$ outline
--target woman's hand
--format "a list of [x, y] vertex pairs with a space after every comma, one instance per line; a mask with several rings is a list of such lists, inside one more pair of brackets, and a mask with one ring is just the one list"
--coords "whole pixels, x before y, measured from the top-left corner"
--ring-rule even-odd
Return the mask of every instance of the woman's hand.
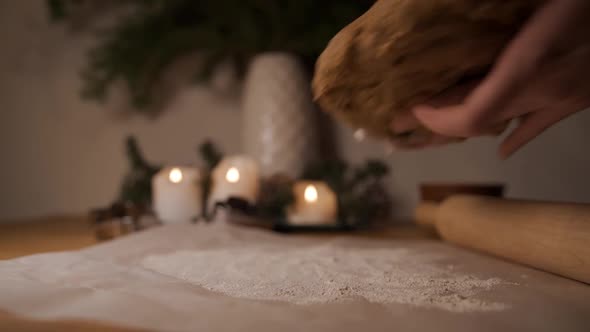
[[506, 158], [551, 126], [570, 115], [590, 106], [590, 19], [590, 0], [548, 0], [532, 17], [504, 51], [487, 77], [476, 85], [460, 87], [452, 93], [432, 101], [429, 105], [418, 105], [413, 110], [413, 116], [392, 124], [393, 131], [398, 133], [411, 130], [421, 124], [437, 133], [427, 145], [438, 145], [446, 143], [452, 137], [466, 138], [478, 136], [501, 134], [512, 119], [519, 119], [520, 123], [507, 137], [501, 145], [499, 152], [502, 157]]

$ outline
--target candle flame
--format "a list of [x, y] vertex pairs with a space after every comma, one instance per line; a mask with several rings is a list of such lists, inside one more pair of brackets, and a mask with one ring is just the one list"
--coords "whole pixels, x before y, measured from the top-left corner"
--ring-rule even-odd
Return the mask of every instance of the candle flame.
[[169, 180], [173, 183], [179, 183], [181, 182], [183, 178], [183, 174], [181, 170], [178, 168], [172, 168], [169, 174]]
[[232, 167], [227, 171], [226, 176], [226, 180], [231, 183], [237, 183], [240, 179], [240, 174], [237, 168], [233, 167]]
[[304, 198], [306, 202], [312, 203], [317, 201], [318, 199], [318, 193], [316, 187], [313, 185], [308, 185], [305, 189], [304, 194]]

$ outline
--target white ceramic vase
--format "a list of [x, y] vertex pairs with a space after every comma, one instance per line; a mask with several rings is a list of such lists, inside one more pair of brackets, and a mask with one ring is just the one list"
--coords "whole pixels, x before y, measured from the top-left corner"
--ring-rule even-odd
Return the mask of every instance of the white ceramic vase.
[[245, 153], [257, 160], [260, 164], [261, 175], [266, 176], [277, 174], [282, 174], [294, 177], [299, 176], [305, 165], [318, 155], [317, 109], [313, 103], [310, 86], [310, 80], [302, 64], [296, 56], [285, 53], [267, 53], [260, 55], [253, 59], [248, 70], [244, 85], [242, 104], [243, 110], [243, 133]]

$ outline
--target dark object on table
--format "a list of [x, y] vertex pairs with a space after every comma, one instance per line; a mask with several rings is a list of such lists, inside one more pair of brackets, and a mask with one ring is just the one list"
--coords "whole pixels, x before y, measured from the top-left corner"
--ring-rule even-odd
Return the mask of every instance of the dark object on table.
[[353, 226], [342, 222], [332, 225], [291, 225], [285, 221], [278, 221], [273, 224], [272, 230], [276, 232], [283, 233], [324, 233], [343, 232], [347, 232], [354, 231], [356, 228]]
[[241, 198], [232, 196], [225, 201], [216, 201], [212, 211], [210, 211], [206, 214], [195, 220], [196, 221], [203, 219], [208, 222], [213, 221], [218, 214], [219, 210], [224, 209], [230, 213], [234, 213], [249, 218], [256, 218], [259, 216], [259, 212], [256, 206], [245, 200]]
[[282, 233], [319, 233], [351, 231], [357, 229], [354, 225], [359, 223], [348, 224], [341, 222], [331, 225], [307, 225], [303, 226], [295, 225], [290, 225], [287, 221], [286, 217], [273, 217], [263, 214], [259, 208], [251, 204], [247, 201], [237, 197], [230, 197], [227, 201], [216, 203], [213, 213], [209, 217], [213, 219], [221, 208], [227, 211], [230, 223], [237, 225], [251, 227], [262, 228]]
[[217, 203], [216, 206], [223, 206], [233, 211], [237, 211], [248, 216], [256, 216], [258, 213], [257, 207], [251, 204], [246, 200], [236, 197], [231, 197], [225, 202], [221, 203]]
[[422, 201], [428, 201], [440, 203], [447, 198], [453, 195], [467, 194], [472, 195], [478, 195], [496, 197], [504, 197], [505, 185], [500, 183], [444, 183], [424, 183], [420, 185], [420, 195]]
[[120, 202], [116, 202], [106, 208], [99, 208], [91, 210], [89, 214], [89, 218], [95, 230], [97, 239], [102, 240], [107, 240], [151, 227], [157, 223], [148, 208], [145, 206], [129, 202], [124, 203]]

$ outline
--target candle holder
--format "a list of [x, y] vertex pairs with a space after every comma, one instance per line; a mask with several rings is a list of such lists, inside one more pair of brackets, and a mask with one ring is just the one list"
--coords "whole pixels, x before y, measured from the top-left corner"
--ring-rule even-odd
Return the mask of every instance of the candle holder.
[[273, 225], [273, 230], [280, 233], [316, 233], [349, 232], [357, 230], [355, 226], [346, 224], [339, 221], [335, 224], [325, 225], [319, 224], [315, 225], [310, 223], [309, 225], [294, 225], [290, 224], [285, 218], [279, 218]]
[[312, 223], [304, 225], [291, 225], [286, 217], [272, 217], [264, 216], [256, 205], [251, 204], [247, 200], [237, 197], [230, 197], [225, 201], [216, 203], [212, 212], [207, 219], [209, 221], [213, 220], [220, 209], [226, 210], [229, 216], [229, 221], [233, 224], [252, 227], [263, 228], [280, 233], [319, 233], [342, 232], [349, 232], [358, 229], [354, 224], [345, 223], [339, 220], [335, 223], [330, 225], [322, 224], [313, 225]]
[[306, 232], [339, 232], [366, 229], [374, 226], [376, 221], [388, 220], [391, 210], [391, 201], [382, 179], [388, 174], [388, 166], [379, 160], [368, 160], [363, 164], [353, 166], [341, 159], [325, 159], [307, 164], [300, 177], [295, 178], [282, 174], [260, 177], [257, 162], [250, 157], [243, 155], [224, 156], [211, 141], [204, 141], [198, 149], [205, 168], [151, 166], [143, 158], [135, 141], [131, 136], [127, 143], [128, 155], [133, 172], [125, 180], [120, 201], [149, 207], [149, 214], [142, 214], [137, 211], [125, 212], [118, 206], [93, 211], [90, 216], [95, 226], [108, 235], [100, 237], [113, 237], [110, 233], [130, 232], [142, 228], [137, 222], [148, 216], [159, 223], [213, 221], [218, 210], [225, 209], [232, 223], [266, 228], [283, 233]]

